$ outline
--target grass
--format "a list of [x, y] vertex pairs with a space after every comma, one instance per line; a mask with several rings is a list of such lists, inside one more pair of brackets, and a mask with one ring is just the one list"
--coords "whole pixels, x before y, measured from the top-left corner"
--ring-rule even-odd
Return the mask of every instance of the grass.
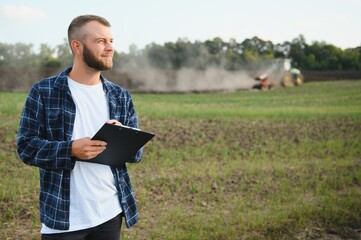
[[[140, 222], [131, 229], [124, 229], [122, 239], [321, 239], [333, 237], [355, 239], [361, 238], [361, 81], [308, 82], [300, 87], [276, 89], [272, 91], [246, 91], [226, 93], [178, 94], [132, 94], [143, 129], [156, 133], [156, 137], [146, 146], [142, 163], [128, 166], [139, 208]], [[25, 93], [0, 93], [0, 135], [1, 139], [0, 158], [0, 209], [1, 239], [38, 239], [40, 226], [37, 207], [38, 189], [38, 170], [23, 164], [16, 157], [15, 140], [20, 112], [26, 97]]]
[[[177, 95], [157, 94], [142, 95], [138, 105], [138, 109], [144, 116], [154, 116], [163, 118], [176, 117], [180, 117], [193, 118], [197, 117], [208, 118], [251, 118], [251, 119], [284, 117], [291, 118], [306, 117], [316, 115], [347, 115], [359, 114], [360, 108], [359, 104], [360, 98], [360, 88], [354, 88], [352, 82], [346, 86], [339, 88], [339, 84], [325, 84], [321, 82], [315, 82], [305, 85], [304, 89], [292, 88], [266, 92], [262, 91], [257, 92], [251, 91], [228, 93], [196, 94]], [[347, 110], [343, 107], [348, 104]]]

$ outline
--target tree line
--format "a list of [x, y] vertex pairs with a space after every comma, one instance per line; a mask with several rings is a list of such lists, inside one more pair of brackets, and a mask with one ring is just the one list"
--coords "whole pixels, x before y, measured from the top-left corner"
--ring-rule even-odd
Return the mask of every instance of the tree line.
[[[255, 37], [239, 42], [232, 38], [227, 42], [218, 37], [203, 42], [199, 41], [192, 42], [185, 38], [179, 39], [175, 42], [167, 42], [163, 44], [152, 43], [147, 45], [144, 49], [139, 49], [134, 45], [130, 45], [128, 53], [120, 52], [115, 51], [114, 60], [114, 67], [118, 69], [133, 70], [131, 69], [154, 68], [164, 70], [178, 70], [184, 68], [189, 68], [199, 70], [203, 70], [209, 67], [219, 67], [231, 71], [247, 69], [258, 64], [263, 61], [267, 61], [278, 58], [291, 58], [294, 66], [303, 70], [314, 71], [328, 71], [333, 70], [348, 71], [361, 70], [361, 46], [355, 48], [343, 49], [322, 41], [320, 42], [316, 41], [308, 45], [303, 35], [301, 35], [290, 41], [275, 44], [270, 41], [266, 41], [259, 38]], [[0, 43], [0, 67], [58, 68], [72, 66], [72, 56], [67, 42], [65, 39], [63, 43], [53, 48], [44, 43], [40, 45], [39, 51], [35, 53], [33, 44], [16, 43], [12, 44]]]

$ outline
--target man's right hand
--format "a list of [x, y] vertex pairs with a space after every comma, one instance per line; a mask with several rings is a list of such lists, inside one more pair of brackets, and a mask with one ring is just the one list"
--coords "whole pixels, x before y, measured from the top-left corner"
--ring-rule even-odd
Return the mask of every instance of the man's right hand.
[[78, 139], [72, 142], [72, 149], [71, 153], [72, 157], [76, 157], [77, 158], [86, 160], [91, 159], [95, 157], [104, 151], [106, 148], [107, 143], [103, 141], [95, 140], [91, 140], [89, 137]]

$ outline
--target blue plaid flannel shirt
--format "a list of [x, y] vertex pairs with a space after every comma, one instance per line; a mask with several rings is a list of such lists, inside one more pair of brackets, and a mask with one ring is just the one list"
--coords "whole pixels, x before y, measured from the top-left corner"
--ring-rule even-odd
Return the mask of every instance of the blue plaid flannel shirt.
[[[72, 135], [76, 110], [67, 81], [67, 76], [71, 69], [70, 67], [58, 75], [45, 79], [34, 84], [30, 91], [21, 115], [20, 123], [17, 140], [17, 149], [20, 159], [26, 164], [39, 167], [40, 171], [40, 194], [39, 198], [40, 216], [40, 221], [47, 226], [54, 229], [65, 230], [69, 229], [70, 183], [70, 172], [74, 167], [75, 161], [71, 156]], [[131, 96], [127, 90], [109, 81], [102, 76], [101, 79], [109, 106], [110, 115], [110, 119], [116, 119], [124, 125], [132, 127], [139, 128], [138, 124], [138, 120], [132, 100]], [[120, 168], [111, 168], [116, 182], [120, 204], [125, 218], [126, 226], [130, 227], [137, 223], [138, 219], [138, 212], [126, 165]], [[142, 148], [129, 162], [140, 162], [143, 152]]]

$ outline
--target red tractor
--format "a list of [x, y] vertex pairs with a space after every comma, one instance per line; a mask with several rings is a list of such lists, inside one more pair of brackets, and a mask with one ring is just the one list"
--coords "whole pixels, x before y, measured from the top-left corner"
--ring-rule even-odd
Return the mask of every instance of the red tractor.
[[260, 83], [253, 86], [253, 88], [261, 90], [267, 90], [272, 89], [275, 85], [275, 84], [274, 80], [270, 80], [266, 74], [262, 74], [262, 75], [255, 77], [255, 80], [260, 81]]

